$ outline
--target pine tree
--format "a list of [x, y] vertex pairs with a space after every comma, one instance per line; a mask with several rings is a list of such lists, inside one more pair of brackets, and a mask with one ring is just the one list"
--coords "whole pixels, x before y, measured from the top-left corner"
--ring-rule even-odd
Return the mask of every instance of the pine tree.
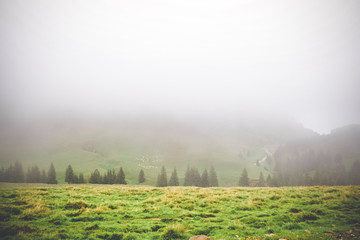
[[110, 168], [104, 176], [103, 181], [104, 184], [112, 184], [116, 183], [116, 176], [115, 171], [114, 169], [110, 170]]
[[56, 179], [56, 173], [53, 163], [51, 163], [48, 173], [47, 183], [50, 184], [56, 184], [58, 183]]
[[85, 182], [84, 176], [81, 172], [79, 175], [79, 179], [78, 183], [80, 184], [84, 184]]
[[192, 184], [190, 185], [194, 186], [201, 187], [201, 177], [199, 172], [197, 168], [193, 168], [192, 171]]
[[78, 184], [79, 183], [79, 179], [77, 175], [75, 173], [73, 177], [73, 182], [74, 184]]
[[209, 180], [209, 186], [212, 187], [217, 187], [218, 185], [218, 181], [216, 172], [213, 166], [212, 166], [210, 171]]
[[71, 165], [69, 164], [66, 170], [65, 175], [65, 182], [67, 182], [69, 184], [74, 183], [74, 173]]
[[244, 168], [239, 180], [239, 186], [243, 186], [244, 187], [249, 186], [249, 179], [248, 174], [246, 168]]
[[185, 174], [184, 182], [184, 186], [191, 186], [191, 170], [189, 166], [188, 165], [187, 170]]
[[161, 172], [158, 176], [157, 181], [157, 187], [166, 187], [168, 185], [167, 180], [167, 176], [165, 167], [163, 165]]
[[174, 168], [174, 171], [173, 171], [169, 181], [169, 186], [179, 186], [179, 181], [177, 173], [176, 168]]
[[102, 181], [101, 175], [98, 169], [95, 169], [93, 173], [91, 175], [89, 181], [89, 183], [96, 184], [100, 184]]
[[264, 177], [261, 171], [260, 173], [258, 186], [260, 187], [264, 187], [265, 186], [265, 182]]
[[144, 183], [146, 181], [144, 171], [141, 169], [139, 173], [138, 180], [139, 184]]
[[41, 183], [41, 173], [37, 165], [36, 165], [32, 167], [32, 173], [33, 179], [35, 183]]
[[207, 169], [205, 169], [202, 174], [201, 177], [201, 187], [209, 187], [209, 178], [208, 174]]
[[120, 169], [116, 177], [116, 181], [114, 181], [118, 184], [122, 184], [126, 185], [127, 184], [125, 176], [125, 174], [122, 167], [120, 167]]
[[38, 183], [42, 182], [41, 175], [39, 168], [36, 165], [28, 169], [26, 176], [26, 182], [29, 183]]

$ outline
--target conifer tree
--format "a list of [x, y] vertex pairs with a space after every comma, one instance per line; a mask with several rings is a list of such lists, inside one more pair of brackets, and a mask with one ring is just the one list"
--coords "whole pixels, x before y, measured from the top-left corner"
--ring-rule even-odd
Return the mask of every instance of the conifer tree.
[[144, 171], [141, 169], [139, 173], [138, 180], [139, 184], [144, 183], [146, 181]]
[[239, 180], [239, 186], [243, 186], [244, 187], [249, 186], [249, 179], [248, 174], [246, 168], [244, 168]]
[[100, 184], [102, 182], [101, 175], [98, 169], [95, 169], [93, 173], [91, 175], [89, 181], [89, 183], [96, 184]]
[[75, 174], [74, 173], [73, 182], [74, 184], [78, 184], [79, 182], [79, 177]]
[[163, 165], [161, 172], [158, 176], [157, 181], [157, 187], [166, 187], [168, 185], [167, 180], [167, 176], [165, 167]]
[[41, 175], [41, 173], [38, 167], [37, 166], [37, 165], [34, 166], [28, 169], [26, 176], [26, 182], [31, 183], [38, 183], [42, 182]]
[[191, 186], [191, 170], [189, 166], [188, 165], [187, 170], [185, 174], [184, 182], [184, 186]]
[[74, 177], [74, 173], [71, 165], [69, 164], [66, 170], [65, 175], [65, 182], [67, 182], [69, 184], [76, 182], [73, 180], [75, 180]]
[[125, 174], [122, 167], [120, 167], [120, 169], [116, 178], [116, 183], [118, 184], [122, 184], [126, 185], [127, 184], [125, 176]]
[[209, 187], [209, 178], [208, 174], [207, 169], [205, 169], [202, 174], [201, 177], [201, 187]]
[[265, 186], [265, 182], [264, 177], [261, 171], [260, 173], [258, 186], [260, 187], [264, 187]]
[[197, 168], [193, 168], [192, 171], [192, 184], [190, 185], [194, 186], [201, 187], [201, 177], [199, 172]]
[[80, 184], [84, 184], [85, 182], [84, 176], [81, 172], [79, 175], [79, 179], [78, 183]]
[[216, 172], [213, 166], [211, 166], [211, 168], [209, 178], [209, 186], [212, 187], [217, 187], [218, 185], [218, 181]]
[[112, 184], [116, 183], [116, 176], [115, 171], [113, 168], [112, 170], [108, 169], [106, 174], [104, 175], [103, 182], [105, 184]]
[[53, 163], [51, 163], [48, 173], [47, 183], [50, 184], [56, 184], [58, 183], [56, 179], [56, 173]]
[[176, 168], [174, 168], [174, 171], [173, 171], [169, 181], [169, 186], [179, 186], [179, 181], [177, 173]]

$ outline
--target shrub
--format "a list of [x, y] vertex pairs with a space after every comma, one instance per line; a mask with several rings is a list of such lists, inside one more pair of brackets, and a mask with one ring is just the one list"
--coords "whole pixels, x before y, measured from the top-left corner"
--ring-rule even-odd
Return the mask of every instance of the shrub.
[[164, 240], [181, 239], [186, 239], [186, 228], [181, 224], [174, 224], [176, 225], [171, 225], [165, 228], [163, 233], [162, 237]]
[[69, 200], [65, 206], [66, 209], [78, 209], [85, 208], [89, 207], [89, 204], [83, 200], [74, 201], [70, 200]]

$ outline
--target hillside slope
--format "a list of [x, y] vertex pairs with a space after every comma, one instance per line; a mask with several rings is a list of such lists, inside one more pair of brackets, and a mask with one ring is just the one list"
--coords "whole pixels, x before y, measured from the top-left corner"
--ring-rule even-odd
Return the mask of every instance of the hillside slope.
[[[359, 184], [358, 174], [360, 162], [360, 125], [351, 125], [333, 130], [329, 135], [318, 136], [296, 140], [280, 146], [274, 155], [275, 164], [274, 172], [282, 177], [284, 182], [288, 181], [288, 185], [296, 184], [286, 178], [291, 178], [296, 182], [296, 178], [313, 178], [313, 184]], [[348, 179], [353, 177], [353, 181]]]
[[154, 184], [157, 175], [162, 165], [166, 166], [170, 175], [173, 167], [177, 167], [181, 183], [188, 165], [196, 167], [201, 171], [213, 165], [218, 173], [220, 184], [224, 186], [234, 186], [237, 182], [242, 169], [246, 167], [251, 178], [257, 178], [261, 170], [272, 169], [271, 162], [264, 161], [260, 164], [255, 164], [274, 152], [280, 144], [286, 141], [302, 137], [317, 136], [313, 132], [290, 120], [279, 122], [268, 118], [264, 121], [247, 121], [243, 119], [199, 118], [180, 120], [164, 117], [146, 117], [137, 119], [125, 118], [109, 121], [91, 121], [80, 119], [55, 120], [24, 125], [17, 125], [3, 131], [0, 147], [0, 162], [3, 167], [17, 161], [23, 162], [25, 169], [35, 164], [46, 170], [52, 161], [57, 169], [59, 182], [63, 182], [65, 169], [70, 163], [76, 173], [84, 173], [86, 177], [96, 168], [103, 172], [109, 169], [123, 167], [129, 183], [133, 184], [137, 183], [137, 175], [140, 169], [144, 169], [147, 180], [146, 184]]

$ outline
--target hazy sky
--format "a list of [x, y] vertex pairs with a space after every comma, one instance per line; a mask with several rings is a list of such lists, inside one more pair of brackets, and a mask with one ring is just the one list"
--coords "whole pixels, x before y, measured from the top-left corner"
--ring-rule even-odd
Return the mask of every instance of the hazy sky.
[[346, 124], [360, 122], [360, 1], [356, 0], [288, 0], [278, 1], [236, 0], [232, 1], [186, 0], [176, 1], [130, 0], [126, 1], [28, 0], [0, 0], [0, 94], [2, 116], [23, 118], [46, 113], [75, 112], [104, 115], [121, 112], [162, 111], [180, 115], [196, 112], [227, 114], [250, 110], [287, 113], [305, 126], [322, 133]]

